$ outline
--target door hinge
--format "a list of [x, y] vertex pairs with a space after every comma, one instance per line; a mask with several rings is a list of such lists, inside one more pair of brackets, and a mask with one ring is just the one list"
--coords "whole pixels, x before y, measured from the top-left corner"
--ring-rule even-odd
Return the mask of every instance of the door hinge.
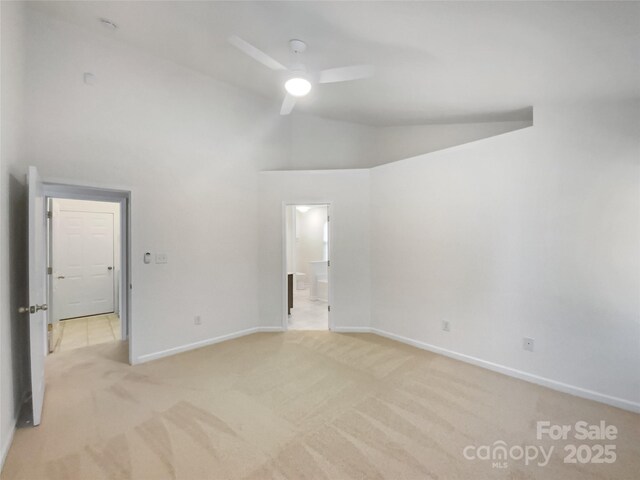
[[330, 313], [331, 309], [330, 305], [328, 305], [328, 306], [328, 310]]
[[327, 265], [329, 268], [330, 266], [330, 260], [328, 260]]
[[52, 274], [52, 267], [47, 267], [47, 274], [50, 275]]
[[328, 214], [327, 218], [327, 222], [331, 221], [330, 220], [330, 216]]
[[50, 219], [52, 218], [52, 211], [47, 211], [47, 218]]

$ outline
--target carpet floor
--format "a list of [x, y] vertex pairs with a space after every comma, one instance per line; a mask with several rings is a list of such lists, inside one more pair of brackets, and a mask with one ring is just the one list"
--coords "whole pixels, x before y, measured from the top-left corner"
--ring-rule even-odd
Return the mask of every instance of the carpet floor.
[[[325, 479], [329, 480], [368, 479], [637, 479], [640, 471], [640, 415], [571, 396], [369, 334], [343, 334], [299, 331], [280, 334], [256, 334], [133, 367], [126, 365], [126, 343], [97, 345], [49, 356], [46, 365], [47, 389], [41, 426], [17, 430], [2, 473], [2, 479], [83, 479]], [[619, 429], [615, 441], [536, 440], [536, 421], [570, 424], [583, 420], [595, 425], [603, 421]], [[502, 440], [508, 448], [532, 446], [555, 447], [546, 466], [510, 457], [494, 465], [491, 460], [465, 459], [464, 448], [492, 446]], [[615, 444], [615, 463], [564, 464], [565, 444]]]

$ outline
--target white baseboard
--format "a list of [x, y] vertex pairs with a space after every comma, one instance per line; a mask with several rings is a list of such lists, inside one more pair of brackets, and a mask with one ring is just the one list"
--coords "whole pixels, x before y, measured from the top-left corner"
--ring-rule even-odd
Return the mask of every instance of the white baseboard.
[[283, 327], [281, 326], [264, 326], [262, 327], [257, 327], [257, 332], [263, 332], [272, 333], [283, 332], [285, 331]]
[[338, 333], [371, 333], [372, 331], [373, 330], [369, 327], [351, 326], [338, 326], [332, 328], [332, 331]]
[[259, 332], [264, 328], [272, 328], [270, 327], [253, 327], [251, 328], [228, 334], [203, 340], [196, 342], [180, 346], [149, 354], [141, 355], [136, 358], [133, 363], [134, 365], [144, 363], [161, 358], [192, 350], [206, 346], [237, 338]]
[[8, 437], [5, 440], [1, 447], [2, 449], [0, 453], [1, 454], [0, 461], [0, 473], [3, 467], [10, 448], [11, 447], [16, 428], [14, 422], [14, 426], [10, 430]]
[[375, 334], [422, 349], [481, 367], [503, 374], [565, 393], [602, 403], [636, 413], [640, 413], [640, 403], [635, 402], [579, 387], [536, 375], [478, 358], [398, 335], [372, 327], [370, 331]]

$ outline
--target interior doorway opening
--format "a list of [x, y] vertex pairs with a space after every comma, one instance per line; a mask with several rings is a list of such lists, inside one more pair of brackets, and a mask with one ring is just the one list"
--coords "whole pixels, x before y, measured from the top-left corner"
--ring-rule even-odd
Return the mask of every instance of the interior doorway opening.
[[120, 278], [122, 270], [121, 233], [121, 204], [116, 202], [48, 197], [46, 201], [48, 215], [47, 242], [49, 306], [47, 343], [49, 353], [56, 353], [98, 344], [114, 342], [126, 338], [126, 330], [120, 314]]
[[[31, 387], [29, 400], [24, 403], [23, 418], [35, 426], [41, 424], [46, 384], [45, 379], [45, 359], [49, 351], [48, 335], [50, 322], [54, 321], [49, 306], [52, 301], [50, 278], [54, 270], [48, 263], [48, 231], [50, 220], [47, 208], [51, 198], [114, 202], [119, 205], [120, 219], [120, 257], [119, 294], [118, 305], [122, 328], [122, 339], [129, 342], [116, 343], [116, 347], [128, 350], [128, 364], [133, 358], [133, 348], [131, 322], [131, 195], [131, 191], [43, 182], [36, 167], [29, 165], [27, 176], [27, 208], [28, 227], [27, 231], [28, 293], [27, 304], [18, 307], [18, 314], [28, 316], [29, 332], [29, 356], [28, 371]], [[122, 360], [126, 362], [126, 358], [122, 354]]]
[[285, 206], [285, 240], [287, 285], [286, 292], [286, 328], [290, 330], [328, 330], [330, 309], [330, 217], [328, 204], [298, 204]]
[[48, 307], [44, 328], [44, 355], [53, 354], [100, 343], [114, 342], [127, 352], [125, 362], [131, 363], [133, 352], [131, 317], [131, 191], [90, 186], [42, 182], [43, 208], [45, 212], [42, 237], [43, 245], [42, 249], [47, 272], [45, 290]]

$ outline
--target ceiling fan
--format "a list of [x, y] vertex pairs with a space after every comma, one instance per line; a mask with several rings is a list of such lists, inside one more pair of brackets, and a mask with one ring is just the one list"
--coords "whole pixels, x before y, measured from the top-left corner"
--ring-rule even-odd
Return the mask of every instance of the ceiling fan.
[[369, 65], [356, 65], [327, 69], [316, 72], [309, 72], [302, 62], [301, 54], [305, 52], [307, 47], [305, 42], [295, 39], [289, 41], [289, 46], [293, 59], [292, 65], [288, 68], [251, 44], [235, 35], [228, 38], [229, 43], [262, 64], [273, 70], [286, 72], [286, 79], [284, 86], [286, 93], [280, 111], [280, 115], [287, 115], [291, 113], [298, 97], [303, 97], [309, 93], [314, 83], [333, 83], [367, 78], [373, 76], [373, 67]]

